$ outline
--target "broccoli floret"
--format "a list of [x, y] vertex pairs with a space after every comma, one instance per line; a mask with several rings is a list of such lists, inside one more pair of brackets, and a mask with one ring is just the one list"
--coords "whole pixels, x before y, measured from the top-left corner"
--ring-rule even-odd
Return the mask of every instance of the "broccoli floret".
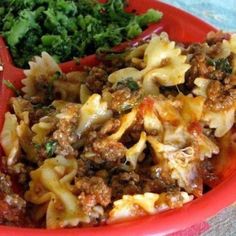
[[27, 10], [25, 10], [21, 12], [20, 17], [13, 25], [11, 29], [3, 35], [7, 36], [6, 37], [8, 43], [11, 47], [15, 47], [16, 44], [19, 43], [20, 39], [24, 37], [24, 36], [30, 29], [38, 27], [35, 21], [35, 16], [34, 12]]
[[46, 51], [60, 62], [72, 59], [74, 57], [81, 57], [93, 53], [97, 50], [108, 49], [125, 40], [134, 38], [139, 35], [148, 24], [159, 20], [162, 15], [159, 11], [151, 10], [144, 14], [137, 16], [132, 13], [127, 13], [124, 9], [126, 6], [126, 0], [108, 0], [105, 4], [101, 3], [96, 0], [55, 0], [51, 1], [45, 0], [1, 0], [0, 7], [0, 15], [2, 19], [0, 23], [0, 29], [10, 47], [11, 53], [17, 66], [26, 67], [30, 59], [35, 55], [41, 54], [42, 51]]

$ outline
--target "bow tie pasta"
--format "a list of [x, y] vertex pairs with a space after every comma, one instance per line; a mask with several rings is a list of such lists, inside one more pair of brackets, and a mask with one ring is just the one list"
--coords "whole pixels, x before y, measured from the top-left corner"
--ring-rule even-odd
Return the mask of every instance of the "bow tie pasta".
[[185, 73], [190, 67], [190, 65], [186, 63], [186, 56], [181, 55], [181, 49], [176, 47], [174, 42], [169, 41], [168, 36], [164, 34], [160, 36], [154, 35], [147, 46], [147, 48], [145, 44], [145, 48], [143, 58], [143, 62], [145, 66], [142, 71], [132, 67], [119, 70], [111, 74], [108, 78], [109, 82], [113, 83], [115, 85], [121, 81], [131, 77], [136, 81], [140, 80], [143, 90], [144, 94], [151, 94], [155, 95], [159, 94], [159, 86], [172, 86], [184, 83], [184, 77]]
[[[30, 173], [32, 180], [30, 183], [30, 189], [25, 194], [25, 199], [33, 203], [41, 205], [41, 208], [45, 210], [47, 226], [47, 228], [55, 228], [69, 226], [76, 226], [80, 222], [88, 222], [89, 220], [88, 216], [80, 209], [77, 197], [72, 193], [72, 188], [71, 183], [75, 176], [77, 171], [77, 164], [75, 159], [66, 159], [62, 156], [58, 156], [52, 159], [46, 160], [40, 168]], [[44, 208], [45, 204], [49, 204], [47, 208]], [[39, 207], [38, 211], [42, 214]]]
[[135, 195], [131, 196], [127, 195], [124, 195], [123, 198], [114, 202], [114, 207], [110, 213], [109, 212], [109, 217], [108, 222], [110, 223], [122, 220], [128, 218], [133, 218], [144, 215], [149, 214], [154, 214], [168, 209], [172, 209], [176, 207], [176, 204], [181, 205], [190, 201], [194, 198], [185, 192], [177, 192], [170, 194], [166, 193], [158, 194], [150, 193], [146, 193], [142, 195]]
[[235, 35], [225, 34], [221, 32], [208, 34], [206, 42], [186, 45], [171, 41], [166, 33], [154, 35], [150, 39], [120, 53], [103, 54], [98, 65], [84, 68], [84, 70], [65, 73], [49, 54], [45, 52], [30, 63], [30, 69], [25, 72], [26, 78], [22, 81], [23, 87], [19, 96], [10, 100], [11, 113], [6, 113], [0, 141], [5, 155], [3, 162], [9, 172], [17, 176], [24, 192], [24, 197], [33, 213], [32, 224], [49, 228], [96, 226], [137, 217], [179, 207], [188, 202], [200, 197], [220, 181], [218, 160], [230, 150], [229, 138], [234, 135], [236, 100], [236, 64]]

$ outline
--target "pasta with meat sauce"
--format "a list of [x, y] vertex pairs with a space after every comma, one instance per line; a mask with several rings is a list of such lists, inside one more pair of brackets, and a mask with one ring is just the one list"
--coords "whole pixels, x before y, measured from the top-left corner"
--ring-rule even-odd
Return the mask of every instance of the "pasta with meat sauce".
[[[87, 67], [82, 71], [64, 73], [49, 54], [43, 51], [42, 56], [29, 63], [30, 69], [25, 71], [25, 77], [22, 81], [23, 86], [20, 95], [10, 100], [11, 110], [5, 114], [5, 121], [1, 134], [1, 145], [5, 153], [2, 161], [6, 172], [0, 174], [0, 204], [4, 210], [0, 215], [0, 223], [19, 226], [55, 228], [108, 224], [130, 218], [151, 214], [178, 207], [202, 195], [217, 178], [211, 161], [220, 153], [219, 140], [229, 132], [235, 123], [236, 93], [236, 35], [215, 32], [208, 35], [205, 42], [185, 45], [171, 41], [166, 33], [159, 35], [153, 35], [151, 39], [121, 53], [99, 54], [100, 64], [91, 68]], [[17, 177], [17, 183], [21, 188], [21, 192], [17, 193], [12, 190], [12, 183], [9, 176]]]

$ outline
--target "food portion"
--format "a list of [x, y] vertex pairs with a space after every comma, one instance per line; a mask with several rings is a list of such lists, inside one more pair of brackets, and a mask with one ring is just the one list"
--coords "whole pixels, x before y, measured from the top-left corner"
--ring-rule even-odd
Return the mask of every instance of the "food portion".
[[[1, 177], [0, 203], [8, 213], [0, 216], [1, 223], [20, 226], [55, 228], [92, 226], [108, 224], [149, 214], [154, 214], [170, 209], [181, 207], [186, 203], [200, 197], [218, 181], [212, 161], [221, 153], [220, 140], [227, 135], [235, 123], [236, 36], [219, 32], [208, 34], [206, 42], [187, 45], [180, 44], [170, 40], [167, 34], [153, 35], [151, 39], [123, 52], [100, 55], [100, 64], [92, 68], [87, 67], [82, 71], [76, 71], [65, 73], [48, 53], [44, 52], [29, 63], [30, 69], [25, 71], [25, 77], [22, 81], [23, 86], [20, 92], [8, 81], [6, 85], [18, 93], [18, 97], [12, 97], [10, 101], [11, 110], [5, 114], [5, 121], [1, 135], [1, 145], [6, 156], [2, 157], [3, 172]], [[17, 193], [11, 186], [9, 176], [16, 180], [21, 191]]]
[[58, 62], [64, 62], [70, 60], [74, 57], [81, 57], [87, 55], [92, 54], [97, 50], [106, 50], [124, 41], [132, 39], [136, 37], [151, 23], [157, 22], [162, 18], [162, 13], [154, 9], [150, 9], [145, 13], [137, 15], [133, 12], [126, 13], [125, 9], [128, 4], [127, 0], [108, 0], [104, 5], [97, 0], [55, 0], [51, 1], [41, 0], [2, 0], [0, 3], [0, 15], [1, 19], [0, 26], [0, 32], [4, 37], [9, 47], [16, 66], [23, 68], [28, 67], [28, 61], [32, 60], [33, 56], [40, 55], [42, 51], [47, 51]]

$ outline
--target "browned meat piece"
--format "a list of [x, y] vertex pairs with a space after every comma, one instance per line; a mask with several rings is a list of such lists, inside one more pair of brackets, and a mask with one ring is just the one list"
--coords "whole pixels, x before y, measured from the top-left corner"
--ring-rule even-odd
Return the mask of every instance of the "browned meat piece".
[[104, 135], [114, 133], [120, 126], [120, 120], [118, 119], [111, 119], [107, 121], [103, 126], [100, 131], [101, 134]]
[[101, 66], [102, 67], [97, 67], [87, 68], [88, 72], [89, 73], [87, 78], [86, 79], [86, 85], [89, 89], [91, 91], [94, 93], [101, 93], [102, 89], [103, 89], [105, 84], [107, 83], [107, 79], [108, 75], [105, 69]]
[[74, 149], [72, 145], [77, 141], [76, 129], [78, 125], [79, 115], [79, 110], [77, 106], [73, 104], [71, 104], [64, 108], [67, 111], [62, 111], [62, 113], [65, 112], [68, 114], [68, 117], [63, 118], [59, 120], [58, 124], [58, 128], [53, 134], [53, 138], [57, 141], [59, 145], [57, 147], [56, 152], [57, 154], [66, 155], [78, 155], [77, 150]]
[[127, 87], [117, 90], [113, 93], [112, 94], [112, 100], [109, 105], [112, 110], [118, 113], [122, 113], [126, 111], [131, 109], [138, 101], [140, 97], [140, 95], [138, 91], [130, 92], [132, 91], [128, 88]]
[[165, 194], [160, 194], [160, 197], [155, 203], [156, 206], [161, 206], [163, 203], [168, 205], [171, 209], [176, 208], [182, 207], [183, 205], [183, 200], [184, 200], [180, 190], [173, 190], [175, 191], [170, 191]]
[[0, 224], [12, 225], [21, 226], [25, 225], [26, 219], [24, 213], [25, 215], [26, 202], [18, 195], [14, 193], [12, 187], [12, 183], [9, 176], [6, 175], [0, 172], [0, 220]]
[[197, 54], [192, 58], [190, 62], [191, 66], [191, 67], [188, 71], [186, 75], [186, 83], [188, 87], [188, 88], [192, 89], [194, 86], [194, 80], [198, 77], [203, 77], [207, 76], [207, 74], [215, 68], [212, 67], [207, 65], [206, 56], [203, 54]]
[[85, 160], [89, 160], [95, 163], [96, 164], [100, 164], [105, 163], [106, 165], [110, 163], [112, 163], [116, 166], [125, 155], [126, 148], [123, 144], [117, 141], [115, 141], [105, 137], [102, 134], [95, 131], [90, 131], [87, 136], [85, 142], [85, 146], [83, 152], [80, 156]]
[[113, 175], [111, 182], [112, 194], [112, 198], [115, 199], [113, 200], [122, 198], [122, 196], [127, 194], [134, 195], [132, 194], [142, 193], [142, 189], [139, 182], [140, 182], [140, 176], [136, 173], [133, 171], [131, 172], [122, 172], [116, 175]]
[[205, 104], [205, 106], [209, 109], [213, 111], [221, 111], [229, 109], [233, 106], [234, 106], [236, 99], [236, 89], [234, 88], [236, 79], [236, 76], [231, 76], [226, 79], [223, 81], [229, 84], [224, 84], [221, 82], [216, 80], [212, 80], [209, 85], [207, 89], [207, 98], [208, 98]]
[[76, 181], [76, 186], [79, 200], [81, 205], [85, 212], [89, 213], [95, 205], [100, 205], [104, 207], [108, 206], [111, 201], [111, 188], [109, 188], [101, 177], [94, 177], [88, 178], [90, 177], [82, 177]]
[[99, 156], [102, 161], [108, 161], [115, 162], [119, 162], [121, 158], [123, 158], [125, 155], [126, 148], [125, 147], [122, 143], [115, 141], [107, 139], [103, 139], [101, 140], [97, 140], [93, 143], [92, 148], [94, 152], [95, 153]]
[[208, 33], [206, 42], [210, 45], [217, 44], [215, 43], [222, 42], [225, 38], [225, 40], [229, 40], [231, 36], [230, 35], [229, 33], [225, 33], [221, 31], [213, 32], [213, 31], [209, 33]]
[[203, 179], [203, 183], [208, 186], [210, 187], [214, 187], [219, 181], [219, 177], [217, 176], [215, 172], [216, 172], [213, 163], [212, 165], [212, 160], [206, 159], [201, 164], [200, 169], [200, 173]]

